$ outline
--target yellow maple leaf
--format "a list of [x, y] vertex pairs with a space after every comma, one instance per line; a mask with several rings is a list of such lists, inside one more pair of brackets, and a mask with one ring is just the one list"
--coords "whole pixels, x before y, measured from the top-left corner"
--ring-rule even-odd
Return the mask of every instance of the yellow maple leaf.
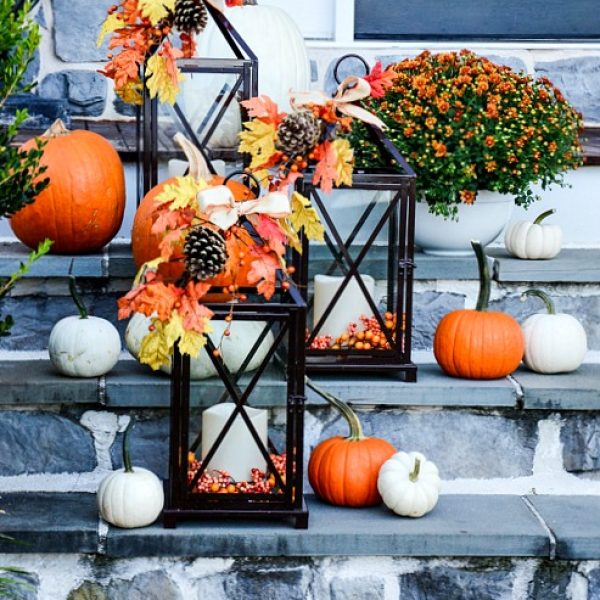
[[163, 324], [162, 329], [162, 334], [165, 340], [167, 347], [172, 350], [176, 342], [185, 332], [183, 325], [183, 320], [180, 314], [176, 310], [172, 310], [170, 319]]
[[159, 319], [154, 319], [153, 323], [155, 327], [154, 331], [149, 333], [143, 338], [140, 349], [139, 359], [141, 363], [149, 365], [153, 370], [158, 370], [161, 366], [170, 364], [171, 349], [169, 349], [165, 338], [163, 334], [161, 325]]
[[255, 119], [244, 123], [245, 130], [239, 134], [240, 139], [239, 152], [248, 153], [253, 157], [249, 168], [253, 169], [259, 167], [266, 162], [276, 151], [275, 145], [276, 135], [276, 130], [274, 125], [270, 123], [266, 123], [258, 119]]
[[97, 47], [101, 46], [104, 40], [105, 36], [124, 26], [123, 20], [119, 18], [119, 13], [115, 12], [108, 15], [102, 24], [96, 41]]
[[174, 12], [175, 4], [175, 0], [138, 0], [142, 15], [151, 21], [152, 25], [156, 25], [168, 16], [170, 12]]
[[[146, 67], [147, 85], [151, 98], [158, 96], [160, 102], [165, 103], [174, 104], [179, 90], [179, 85], [174, 82], [168, 70], [168, 59], [158, 54], [155, 54], [148, 59]], [[175, 78], [177, 82], [185, 79], [178, 69]]]
[[203, 348], [207, 341], [206, 336], [195, 331], [191, 330], [185, 330], [183, 334], [180, 338], [178, 344], [179, 349], [182, 354], [188, 354], [192, 357], [197, 357], [201, 349]]
[[122, 86], [115, 90], [116, 95], [126, 103], [136, 105], [143, 105], [143, 87], [141, 81], [137, 80], [130, 80]]
[[157, 204], [163, 204], [168, 202], [172, 202], [169, 208], [172, 212], [189, 207], [196, 207], [197, 203], [196, 197], [198, 192], [210, 186], [203, 179], [195, 180], [191, 175], [177, 177], [175, 183], [166, 185], [164, 189], [156, 198]]
[[351, 186], [352, 184], [353, 160], [353, 151], [348, 140], [338, 138], [331, 143], [336, 155], [335, 167], [337, 175], [335, 181], [336, 186], [344, 185]]
[[294, 192], [291, 197], [292, 211], [290, 218], [290, 222], [293, 228], [298, 232], [302, 227], [306, 236], [309, 240], [320, 241], [324, 241], [324, 228], [320, 221], [318, 214], [308, 199], [298, 192]]
[[302, 245], [300, 241], [299, 237], [297, 233], [288, 222], [286, 219], [283, 218], [279, 220], [279, 224], [285, 232], [287, 236], [289, 245], [300, 254], [302, 253]]

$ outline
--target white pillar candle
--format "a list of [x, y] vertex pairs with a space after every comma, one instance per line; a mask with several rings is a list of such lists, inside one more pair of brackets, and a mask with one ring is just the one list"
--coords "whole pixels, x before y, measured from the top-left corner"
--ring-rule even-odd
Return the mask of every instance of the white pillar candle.
[[[342, 294], [333, 307], [322, 327], [317, 332], [317, 336], [328, 335], [336, 338], [345, 333], [350, 322], [358, 322], [361, 315], [371, 316], [373, 312], [355, 278], [353, 276], [349, 281]], [[343, 281], [345, 277], [339, 277], [323, 275], [315, 275], [314, 287], [313, 329], [317, 325]], [[369, 294], [373, 299], [375, 284], [373, 277], [366, 275], [361, 276]]]
[[[242, 417], [239, 413], [213, 456], [207, 468], [227, 471], [237, 481], [246, 481], [250, 479], [251, 469], [256, 467], [266, 471], [266, 462]], [[228, 402], [215, 405], [203, 411], [202, 416], [202, 460], [206, 456], [224, 427], [235, 407], [234, 403]], [[268, 411], [245, 406], [246, 411], [264, 446], [267, 447]]]

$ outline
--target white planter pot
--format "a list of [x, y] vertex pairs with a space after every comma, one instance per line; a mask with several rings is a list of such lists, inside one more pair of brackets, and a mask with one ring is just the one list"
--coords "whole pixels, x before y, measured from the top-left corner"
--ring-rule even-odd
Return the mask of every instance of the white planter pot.
[[417, 202], [415, 216], [415, 244], [421, 248], [424, 253], [439, 256], [472, 256], [471, 240], [478, 240], [484, 247], [500, 236], [511, 216], [514, 206], [513, 196], [485, 190], [478, 191], [476, 201], [472, 205], [461, 204], [458, 208], [457, 220], [446, 219], [430, 213], [426, 202]]

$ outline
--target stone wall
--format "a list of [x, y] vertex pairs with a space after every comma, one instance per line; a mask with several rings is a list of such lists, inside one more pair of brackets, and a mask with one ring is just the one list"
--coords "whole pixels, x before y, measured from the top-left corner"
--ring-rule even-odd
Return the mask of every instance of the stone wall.
[[259, 599], [328, 600], [597, 600], [600, 596], [600, 569], [597, 562], [544, 561], [532, 559], [483, 559], [461, 560], [440, 558], [426, 560], [383, 557], [304, 559], [264, 559], [192, 558], [111, 560], [100, 557], [77, 555], [0, 555], [0, 561], [26, 569], [31, 575], [17, 577], [30, 585], [15, 596], [16, 600], [198, 600]]
[[[65, 107], [72, 115], [99, 118], [123, 118], [132, 112], [124, 105], [116, 101], [111, 82], [96, 72], [103, 66], [107, 51], [107, 42], [98, 48], [96, 42], [100, 24], [113, 0], [42, 0], [36, 9], [36, 17], [42, 28], [43, 38], [40, 50], [29, 76], [39, 82], [36, 94], [44, 98], [65, 101]], [[505, 43], [487, 49], [481, 44], [475, 44], [477, 51], [495, 60], [534, 75], [546, 75], [556, 83], [583, 114], [587, 124], [600, 124], [600, 106], [596, 100], [600, 95], [600, 47], [596, 44], [586, 48], [555, 45], [550, 49], [533, 44], [527, 49], [521, 44]], [[356, 52], [356, 48], [309, 42], [314, 87], [332, 91], [335, 86], [332, 74], [332, 65], [338, 57], [348, 52]], [[361, 45], [359, 51], [369, 62], [380, 58], [384, 64], [415, 55], [426, 47], [444, 48], [440, 44], [374, 43]]]

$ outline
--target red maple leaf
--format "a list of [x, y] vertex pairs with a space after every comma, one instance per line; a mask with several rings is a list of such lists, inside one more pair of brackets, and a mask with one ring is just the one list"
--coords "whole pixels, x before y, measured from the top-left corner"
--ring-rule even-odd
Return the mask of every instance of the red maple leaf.
[[254, 118], [259, 118], [265, 121], [273, 124], [277, 127], [286, 115], [286, 113], [279, 113], [277, 104], [269, 97], [265, 95], [262, 95], [257, 97], [251, 98], [240, 103], [248, 110], [249, 117]]
[[327, 141], [315, 148], [315, 156], [319, 161], [316, 166], [312, 183], [315, 185], [320, 185], [321, 189], [326, 193], [330, 193], [332, 190], [333, 182], [337, 176], [336, 163], [337, 156], [331, 142]]
[[393, 86], [393, 82], [396, 76], [392, 69], [382, 70], [382, 65], [380, 61], [377, 61], [369, 74], [363, 78], [371, 85], [371, 96], [375, 98], [380, 98], [384, 96], [386, 90]]
[[270, 247], [272, 249], [280, 256], [285, 253], [285, 245], [287, 240], [287, 236], [280, 226], [278, 222], [271, 218], [265, 215], [260, 214], [258, 215], [253, 215], [251, 219], [254, 227], [256, 231], [262, 239], [266, 241]]

